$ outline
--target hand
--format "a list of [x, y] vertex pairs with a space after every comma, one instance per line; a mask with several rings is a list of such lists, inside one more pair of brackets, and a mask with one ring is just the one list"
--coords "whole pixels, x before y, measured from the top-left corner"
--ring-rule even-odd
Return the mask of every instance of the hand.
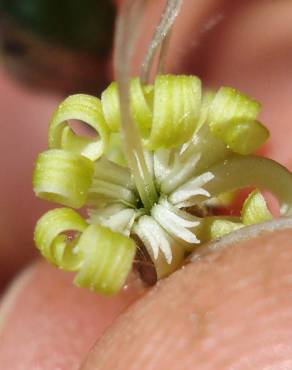
[[[234, 247], [210, 255], [189, 265], [158, 284], [148, 292], [136, 278], [130, 279], [128, 288], [113, 298], [106, 298], [72, 287], [70, 274], [61, 272], [43, 262], [37, 262], [21, 274], [3, 299], [1, 312], [0, 347], [0, 364], [7, 370], [37, 369], [41, 370], [70, 369], [94, 370], [101, 369], [174, 369], [214, 369], [218, 370], [243, 369], [292, 369], [292, 360], [291, 267], [292, 253], [291, 230], [280, 230], [239, 243]], [[291, 63], [290, 40], [291, 33], [290, 20], [292, 4], [286, 0], [272, 1], [253, 1], [245, 2], [189, 0], [185, 2], [185, 8], [178, 23], [179, 30], [174, 35], [175, 50], [171, 49], [174, 70], [191, 72], [202, 76], [204, 83], [229, 85], [239, 88], [263, 103], [262, 120], [271, 130], [271, 139], [265, 149], [265, 153], [291, 168], [290, 147], [291, 94], [290, 67]], [[201, 36], [201, 31], [206, 24], [206, 18], [215, 20], [222, 14], [222, 22]], [[195, 48], [197, 39], [203, 42]]]

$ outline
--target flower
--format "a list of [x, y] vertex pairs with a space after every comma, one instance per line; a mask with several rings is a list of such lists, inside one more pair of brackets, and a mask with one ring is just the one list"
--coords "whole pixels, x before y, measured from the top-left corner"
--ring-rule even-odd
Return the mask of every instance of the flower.
[[[148, 255], [159, 279], [168, 275], [182, 265], [185, 258], [196, 246], [247, 225], [267, 220], [272, 217], [259, 190], [253, 191], [245, 201], [240, 216], [213, 215], [207, 212], [211, 204], [220, 202], [220, 194], [250, 186], [269, 189], [279, 200], [282, 214], [290, 214], [292, 209], [292, 196], [290, 190], [292, 174], [274, 161], [250, 154], [268, 138], [268, 131], [257, 119], [259, 104], [237, 90], [227, 87], [220, 88], [217, 92], [209, 91], [202, 93], [200, 80], [194, 76], [161, 75], [156, 77], [154, 85], [144, 84], [137, 78], [131, 80], [128, 115], [120, 103], [117, 84], [113, 83], [104, 92], [101, 99], [81, 94], [70, 96], [58, 107], [51, 120], [49, 130], [49, 149], [38, 156], [34, 172], [33, 185], [37, 196], [70, 207], [51, 210], [38, 221], [35, 231], [35, 242], [44, 257], [62, 269], [76, 272], [75, 284], [111, 295], [122, 287], [132, 267], [138, 249]], [[91, 126], [96, 132], [96, 137], [85, 137], [75, 133], [69, 125], [69, 119], [79, 119]], [[74, 210], [86, 207], [88, 215], [87, 221]]]

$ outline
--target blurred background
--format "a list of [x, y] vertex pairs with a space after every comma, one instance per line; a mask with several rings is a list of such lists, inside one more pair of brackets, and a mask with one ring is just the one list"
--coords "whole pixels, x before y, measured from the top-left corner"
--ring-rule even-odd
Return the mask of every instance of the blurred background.
[[[34, 160], [38, 152], [46, 149], [48, 121], [57, 104], [68, 94], [80, 92], [98, 95], [112, 78], [112, 47], [115, 18], [121, 1], [100, 0], [0, 0], [0, 122], [1, 126], [0, 147], [0, 288], [4, 286], [19, 269], [37, 255], [32, 242], [34, 223], [49, 205], [35, 198], [32, 191], [31, 179]], [[173, 72], [198, 74], [207, 86], [230, 85], [242, 90], [263, 103], [262, 121], [270, 128], [273, 138], [261, 151], [292, 168], [292, 153], [288, 144], [280, 145], [283, 135], [288, 135], [292, 113], [292, 88], [289, 78], [291, 66], [292, 49], [288, 47], [292, 37], [291, 22], [292, 0], [248, 0], [244, 1], [218, 0], [186, 0], [173, 32], [166, 69]], [[163, 0], [146, 0], [149, 4], [148, 14], [142, 22], [141, 41], [134, 58], [133, 72], [137, 73], [139, 64], [154, 26], [158, 19], [164, 4]]]
[[32, 240], [33, 228], [38, 217], [48, 205], [36, 199], [32, 192], [31, 180], [33, 164], [38, 152], [46, 148], [48, 120], [57, 105], [66, 95], [78, 92], [85, 92], [98, 95], [110, 79], [110, 65], [116, 8], [115, 4], [108, 0], [0, 0], [0, 107], [1, 111], [0, 162], [1, 173], [0, 192], [0, 287], [4, 285], [19, 268], [36, 255]]

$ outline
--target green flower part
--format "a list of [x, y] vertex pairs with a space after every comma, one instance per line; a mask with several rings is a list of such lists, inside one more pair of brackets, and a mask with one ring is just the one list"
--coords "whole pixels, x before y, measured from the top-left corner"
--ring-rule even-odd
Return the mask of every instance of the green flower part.
[[[244, 226], [268, 220], [272, 217], [259, 190], [252, 192], [244, 203], [241, 216], [235, 217], [203, 215], [196, 211], [196, 207], [208, 211], [213, 200], [219, 202], [222, 194], [251, 186], [269, 190], [279, 199], [282, 214], [291, 214], [292, 194], [290, 190], [292, 176], [290, 172], [272, 160], [249, 154], [238, 154], [244, 145], [249, 148], [266, 140], [266, 129], [258, 130], [256, 118], [258, 104], [234, 89], [220, 89], [218, 93], [201, 93], [198, 77], [165, 75], [156, 77], [153, 87], [153, 104], [149, 106], [149, 115], [152, 119], [148, 139], [141, 133], [143, 154], [148, 172], [155, 188], [155, 194], [148, 204], [143, 204], [131, 167], [123, 166], [108, 156], [108, 152], [104, 151], [101, 157], [95, 160], [87, 158], [85, 153], [76, 153], [75, 147], [68, 145], [64, 150], [60, 141], [60, 149], [52, 149], [39, 155], [34, 172], [34, 191], [42, 198], [75, 208], [85, 205], [89, 216], [87, 222], [71, 209], [59, 209], [49, 212], [38, 222], [35, 233], [36, 244], [46, 259], [63, 269], [77, 272], [75, 280], [76, 284], [109, 294], [117, 291], [123, 284], [132, 266], [136, 249], [135, 241], [148, 257], [155, 268], [157, 278], [165, 277], [182, 265], [186, 255], [200, 244], [222, 236]], [[136, 99], [132, 107], [134, 117], [142, 117], [147, 97]], [[135, 78], [130, 91], [132, 101], [145, 90], [141, 82]], [[230, 126], [235, 127], [241, 140], [230, 145]], [[70, 118], [70, 99], [73, 103], [72, 112], [76, 113], [75, 98], [66, 99], [66, 108]], [[118, 117], [116, 126], [108, 124], [110, 136], [122, 123]], [[75, 232], [74, 240], [69, 240], [63, 233], [70, 230]], [[123, 153], [122, 141], [116, 141], [116, 149]], [[92, 98], [91, 103], [100, 106], [100, 100]], [[147, 127], [139, 121], [137, 125], [138, 129]], [[103, 97], [101, 105], [104, 112], [104, 101], [108, 99]], [[149, 142], [156, 148], [150, 151]], [[108, 111], [111, 105], [108, 100], [106, 104]], [[159, 93], [163, 97], [158, 105]], [[228, 100], [221, 92], [228, 93]], [[100, 120], [107, 123], [105, 116]], [[246, 122], [243, 126], [237, 122]], [[253, 133], [246, 136], [246, 131]]]
[[[99, 158], [107, 148], [109, 139], [109, 129], [105, 121], [103, 114], [100, 100], [95, 97], [83, 94], [79, 94], [70, 96], [62, 102], [52, 117], [49, 128], [49, 148], [60, 148], [79, 153], [92, 160], [95, 160]], [[73, 119], [83, 121], [96, 131], [98, 137], [94, 138], [88, 138], [75, 134], [67, 122], [69, 119]]]
[[[85, 95], [74, 95], [66, 99], [54, 113], [49, 130], [49, 150], [39, 155], [36, 162], [33, 178], [34, 190], [37, 196], [70, 207], [51, 210], [38, 221], [35, 231], [35, 242], [42, 254], [47, 260], [65, 270], [76, 272], [74, 284], [107, 294], [116, 293], [124, 284], [134, 264], [140, 272], [143, 279], [151, 283], [170, 274], [182, 265], [187, 255], [201, 244], [218, 238], [248, 225], [270, 220], [272, 216], [259, 189], [269, 190], [278, 200], [281, 216], [292, 215], [292, 174], [284, 167], [272, 160], [251, 154], [268, 139], [268, 130], [258, 121], [259, 103], [231, 87], [223, 87], [216, 91], [202, 91], [201, 82], [197, 76], [156, 74], [153, 85], [147, 81], [153, 57], [153, 50], [158, 47], [170, 28], [181, 4], [181, 0], [169, 0], [164, 14], [146, 58], [141, 79], [137, 77], [128, 81], [129, 56], [131, 52], [126, 43], [133, 44], [133, 26], [143, 11], [144, 2], [136, 0], [132, 7], [126, 7], [122, 12], [117, 28], [116, 56], [121, 64], [116, 66], [117, 82], [112, 83], [102, 94], [101, 99]], [[237, 190], [251, 187], [256, 188], [245, 200], [240, 216], [227, 216], [220, 212], [220, 204], [228, 205]], [[78, 119], [91, 126], [96, 132], [96, 138], [86, 138], [72, 132], [69, 119]], [[85, 207], [88, 216], [86, 221], [72, 208]], [[161, 45], [162, 55], [166, 45]]]
[[60, 149], [52, 149], [39, 154], [37, 159], [33, 177], [33, 186], [36, 195], [41, 198], [74, 208], [81, 208], [86, 202], [87, 196], [92, 180], [94, 169], [93, 163], [83, 156], [75, 153]]

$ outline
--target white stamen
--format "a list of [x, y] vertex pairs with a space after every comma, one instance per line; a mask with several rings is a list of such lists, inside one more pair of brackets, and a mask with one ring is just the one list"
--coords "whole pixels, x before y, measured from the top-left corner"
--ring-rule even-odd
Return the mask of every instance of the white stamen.
[[178, 209], [177, 205], [175, 206], [171, 203], [166, 200], [167, 199], [162, 198], [158, 203], [169, 209], [170, 211], [178, 216], [183, 219], [186, 220], [193, 222], [200, 222], [200, 218], [189, 213], [180, 209]]
[[161, 184], [161, 191], [165, 194], [169, 194], [190, 178], [194, 172], [201, 155], [199, 154], [193, 156], [191, 160], [190, 160], [185, 163], [181, 163], [180, 160], [163, 180]]
[[159, 249], [163, 253], [168, 264], [172, 263], [172, 252], [168, 238], [166, 233], [152, 217], [148, 216], [142, 216], [134, 227], [134, 231], [139, 237], [145, 245], [148, 251], [152, 252], [154, 258], [157, 259], [159, 254]]
[[128, 236], [130, 234], [130, 230], [134, 222], [135, 216], [135, 211], [132, 209], [126, 209], [114, 215], [107, 220], [104, 220], [103, 225], [109, 227], [113, 230], [118, 232], [122, 232], [124, 234]]
[[210, 172], [206, 172], [199, 176], [195, 177], [187, 182], [181, 186], [171, 194], [170, 193], [169, 199], [172, 203], [176, 205], [176, 204], [189, 200], [194, 197], [199, 195], [207, 197], [210, 197], [210, 193], [201, 187], [203, 186], [208, 182], [214, 178], [214, 175]]
[[164, 212], [166, 217], [170, 220], [174, 222], [179, 226], [189, 228], [191, 228], [199, 225], [199, 221], [197, 220], [190, 221], [177, 215], [177, 214], [173, 212], [168, 208], [167, 208], [162, 205], [158, 204], [153, 207], [153, 212], [155, 212], [155, 210], [160, 209], [162, 213], [163, 212]]
[[[135, 216], [136, 212], [135, 210], [130, 208], [126, 208], [118, 210], [120, 205], [114, 205], [103, 210], [103, 212], [98, 213], [98, 210], [91, 210], [89, 219], [91, 223], [99, 223], [110, 228], [114, 231], [123, 233], [124, 235], [128, 236], [130, 235], [130, 231], [132, 227], [135, 220]], [[110, 210], [113, 213], [109, 214]]]
[[[176, 217], [166, 208], [160, 205], [156, 205], [152, 208], [151, 213], [152, 217], [172, 236], [177, 239], [184, 241], [188, 243], [199, 243], [199, 241], [195, 235], [180, 224], [184, 222], [182, 219], [179, 224]], [[196, 222], [193, 226], [197, 226], [199, 224]]]

